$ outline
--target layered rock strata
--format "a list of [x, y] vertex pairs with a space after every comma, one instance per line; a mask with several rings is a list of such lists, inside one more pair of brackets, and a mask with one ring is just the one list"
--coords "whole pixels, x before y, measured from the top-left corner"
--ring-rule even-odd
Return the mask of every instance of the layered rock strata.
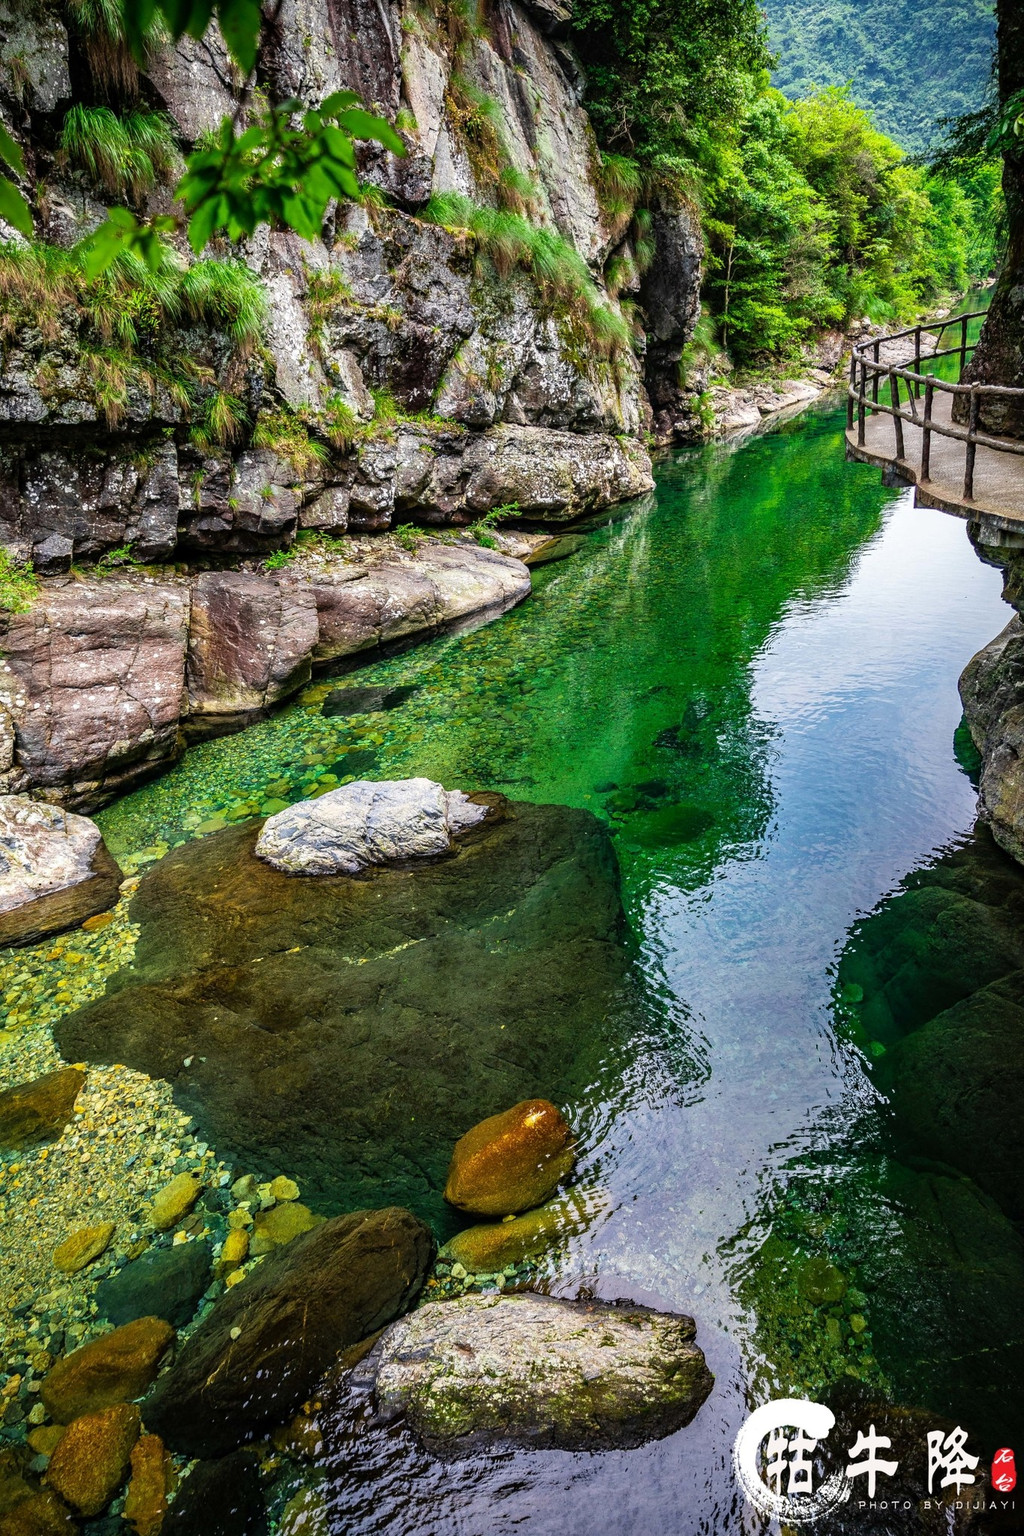
[[47, 581], [29, 611], [2, 616], [0, 643], [0, 791], [10, 794], [32, 790], [70, 807], [94, 809], [174, 762], [188, 740], [232, 731], [264, 715], [307, 683], [314, 669], [327, 670], [358, 656], [434, 634], [456, 623], [501, 613], [530, 593], [530, 571], [518, 560], [476, 545], [424, 542], [414, 558], [396, 552], [362, 566], [328, 558], [305, 570], [300, 565], [278, 572], [210, 571], [191, 578], [168, 572]]

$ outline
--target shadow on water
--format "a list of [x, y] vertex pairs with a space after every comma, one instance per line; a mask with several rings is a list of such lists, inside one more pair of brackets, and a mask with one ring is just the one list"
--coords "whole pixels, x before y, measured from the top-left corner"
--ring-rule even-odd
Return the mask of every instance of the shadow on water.
[[[779, 1387], [824, 1390], [839, 1377], [916, 1397], [928, 1327], [953, 1327], [940, 1287], [920, 1285], [913, 1326], [901, 1323], [902, 1306], [923, 1273], [922, 1244], [893, 1214], [909, 1180], [935, 1178], [895, 1144], [877, 1059], [856, 1032], [848, 983], [851, 929], [974, 821], [974, 791], [953, 757], [959, 670], [1004, 623], [997, 573], [976, 561], [959, 524], [880, 487], [876, 471], [843, 463], [841, 415], [823, 409], [742, 446], [675, 455], [660, 467], [654, 504], [591, 530], [573, 556], [537, 570], [533, 598], [495, 623], [362, 669], [363, 712], [322, 712], [335, 682], [311, 688], [293, 708], [235, 738], [200, 745], [170, 774], [101, 814], [106, 839], [123, 861], [145, 864], [180, 843], [355, 776], [429, 775], [451, 787], [498, 790], [516, 800], [591, 810], [615, 840], [636, 960], [654, 1009], [624, 1056], [608, 1051], [568, 1107], [588, 1140], [581, 1178], [600, 1216], [570, 1242], [548, 1284], [555, 1293], [631, 1297], [694, 1313], [717, 1388], [692, 1426], [667, 1440], [625, 1453], [496, 1455], [446, 1467], [424, 1458], [401, 1431], [341, 1432], [329, 1446], [318, 1495], [336, 1532], [630, 1536], [754, 1529], [740, 1508], [728, 1457], [749, 1399]], [[925, 1406], [956, 1405], [958, 1364], [931, 1361]], [[1016, 1237], [995, 1205], [985, 1235], [1007, 1274], [1017, 1262]], [[1003, 1315], [975, 1319], [981, 1342]]]

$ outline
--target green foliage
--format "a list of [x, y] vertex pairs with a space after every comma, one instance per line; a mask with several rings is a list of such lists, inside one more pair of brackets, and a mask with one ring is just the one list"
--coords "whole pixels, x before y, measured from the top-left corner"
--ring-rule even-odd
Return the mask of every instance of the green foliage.
[[285, 568], [293, 562], [301, 552], [297, 545], [294, 545], [275, 551], [264, 559], [262, 563], [265, 570], [273, 571]]
[[980, 109], [991, 70], [995, 20], [989, 0], [906, 0], [895, 6], [888, 0], [766, 0], [771, 45], [777, 56], [773, 81], [790, 98], [808, 97], [816, 87], [851, 85], [852, 100], [870, 113], [878, 128], [911, 154], [921, 155], [934, 144], [938, 122]]
[[139, 569], [139, 561], [133, 556], [130, 544], [125, 544], [104, 553], [97, 562], [95, 569], [97, 575], [102, 576], [108, 575], [119, 569]]
[[494, 549], [499, 547], [490, 533], [500, 522], [516, 515], [519, 510], [519, 503], [508, 503], [495, 507], [468, 526], [466, 532], [482, 547]]
[[487, 259], [499, 278], [507, 278], [517, 269], [530, 273], [543, 299], [554, 307], [561, 307], [569, 316], [583, 326], [597, 356], [611, 359], [631, 344], [631, 331], [627, 321], [608, 306], [595, 284], [586, 263], [573, 246], [551, 228], [535, 225], [520, 214], [481, 206], [458, 193], [434, 194], [421, 216], [425, 219], [471, 235], [481, 255]]
[[692, 132], [729, 121], [740, 103], [745, 76], [769, 66], [763, 22], [757, 0], [576, 0], [571, 21], [588, 80], [588, 106], [602, 148], [654, 162], [659, 155], [687, 155]]
[[[743, 367], [792, 360], [814, 332], [864, 314], [879, 322], [908, 319], [941, 295], [958, 292], [989, 267], [992, 240], [976, 236], [983, 212], [962, 187], [908, 164], [898, 146], [877, 131], [844, 89], [825, 89], [798, 103], [753, 84], [733, 131], [703, 145], [703, 198], [710, 255], [706, 292], [724, 344]], [[979, 184], [978, 198], [995, 195]]]
[[12, 561], [9, 550], [0, 545], [0, 612], [17, 613], [29, 611], [39, 591], [39, 579], [29, 563], [19, 564]]
[[[27, 202], [15, 185], [8, 177], [0, 174], [0, 216], [26, 237], [31, 238], [33, 231], [32, 217]], [[6, 165], [20, 177], [26, 175], [22, 151], [0, 122], [0, 164]]]
[[261, 415], [257, 420], [252, 439], [255, 446], [269, 449], [290, 464], [297, 475], [304, 477], [314, 474], [329, 459], [329, 451], [323, 444], [314, 440], [306, 423], [287, 409], [282, 408], [274, 412]]
[[162, 114], [135, 110], [120, 117], [107, 107], [76, 104], [68, 108], [61, 130], [58, 153], [58, 162], [84, 171], [96, 187], [115, 197], [142, 198], [160, 182], [168, 182], [176, 176], [180, 163], [170, 123]]
[[203, 396], [190, 434], [193, 442], [202, 449], [209, 449], [220, 446], [229, 446], [242, 436], [248, 424], [248, 418], [242, 401], [228, 390], [214, 389]]
[[[363, 195], [355, 171], [354, 139], [374, 139], [397, 156], [406, 153], [400, 136], [387, 122], [365, 111], [352, 92], [335, 92], [316, 109], [305, 109], [297, 99], [259, 106], [242, 128], [239, 115], [224, 119], [218, 132], [190, 155], [176, 196], [184, 205], [189, 241], [198, 255], [218, 232], [237, 241], [265, 222], [290, 228], [311, 241], [319, 236], [328, 204], [336, 199], [358, 199]], [[165, 26], [175, 40], [186, 34], [201, 38], [215, 13], [233, 59], [252, 80], [263, 19], [259, 0], [75, 0], [114, 46], [130, 46], [135, 60], [142, 60], [155, 30]], [[90, 275], [96, 276], [127, 251], [153, 267], [161, 261], [162, 237], [179, 227], [178, 217], [166, 214], [142, 223], [126, 210], [113, 209], [88, 242], [85, 258]], [[0, 207], [18, 196], [11, 184], [0, 178]], [[243, 99], [252, 95], [247, 83]]]
[[267, 303], [264, 289], [250, 269], [242, 261], [205, 259], [194, 263], [181, 274], [178, 289], [183, 306], [189, 317], [224, 332], [232, 338], [240, 355], [248, 355], [262, 339], [267, 321]]
[[402, 548], [409, 552], [414, 553], [425, 536], [422, 531], [412, 524], [402, 524], [392, 529], [392, 534]]
[[66, 0], [74, 43], [82, 48], [89, 71], [96, 85], [110, 96], [130, 100], [137, 97], [139, 88], [139, 64], [144, 63], [155, 48], [166, 39], [167, 34], [159, 16], [149, 7], [146, 17], [140, 16], [134, 50], [129, 38], [129, 28], [126, 16], [129, 7], [122, 5], [121, 0]]
[[164, 248], [161, 264], [154, 269], [127, 252], [97, 277], [90, 277], [77, 250], [69, 251], [40, 242], [26, 246], [0, 245], [0, 340], [27, 328], [36, 331], [45, 343], [54, 343], [73, 326], [93, 393], [111, 426], [122, 420], [132, 383], [151, 391], [161, 384], [185, 413], [199, 413], [198, 429], [217, 442], [231, 439], [231, 396], [215, 404], [190, 353], [181, 326], [186, 319], [198, 320], [227, 334], [235, 342], [235, 356], [246, 356], [259, 337], [266, 306], [258, 279], [240, 263], [204, 260], [187, 269], [176, 255]]

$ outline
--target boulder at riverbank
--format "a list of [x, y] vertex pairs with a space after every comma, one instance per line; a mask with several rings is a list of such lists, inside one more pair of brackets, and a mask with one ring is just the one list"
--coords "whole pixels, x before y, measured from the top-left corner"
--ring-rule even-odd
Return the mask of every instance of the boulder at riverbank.
[[122, 873], [106, 849], [100, 830], [91, 820], [21, 795], [0, 796], [0, 946], [35, 943], [46, 936], [79, 924], [116, 904]]
[[338, 666], [348, 658], [433, 636], [455, 624], [497, 616], [530, 594], [530, 573], [522, 561], [472, 543], [444, 545], [423, 537], [415, 554], [387, 546], [359, 565], [330, 554], [297, 562], [283, 571], [207, 572], [192, 578], [165, 571], [44, 582], [29, 611], [0, 616], [0, 726], [0, 791], [43, 790], [49, 800], [93, 810], [173, 763], [189, 740], [236, 731], [285, 701], [309, 680], [312, 670]]
[[540, 1092], [566, 1103], [592, 1080], [644, 1002], [637, 996], [625, 942], [615, 857], [607, 831], [589, 812], [564, 807], [511, 804], [504, 820], [487, 820], [458, 842], [456, 856], [375, 870], [358, 879], [285, 875], [254, 856], [259, 824], [234, 826], [172, 851], [144, 876], [129, 911], [141, 929], [133, 966], [115, 975], [105, 997], [60, 1021], [55, 1032], [68, 1060], [116, 1060], [172, 1082], [177, 1102], [195, 1116], [204, 1139], [262, 1169], [295, 1177], [314, 1210], [344, 1210], [400, 1201], [447, 1233], [465, 1225], [442, 1200], [452, 1147], [470, 1124]]
[[663, 1437], [691, 1422], [710, 1392], [714, 1381], [696, 1343], [693, 1319], [620, 1303], [572, 1302], [527, 1294], [508, 1296], [468, 1296], [442, 1303], [428, 1303], [387, 1331], [362, 1369], [373, 1373], [377, 1410], [384, 1419], [404, 1416], [429, 1449], [444, 1455], [469, 1453], [490, 1446], [556, 1447], [569, 1450], [622, 1449]]

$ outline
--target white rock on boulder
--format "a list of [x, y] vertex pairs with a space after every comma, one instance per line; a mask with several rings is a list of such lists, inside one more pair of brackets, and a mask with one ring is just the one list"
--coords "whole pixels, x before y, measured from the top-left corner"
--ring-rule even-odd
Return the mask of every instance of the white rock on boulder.
[[284, 873], [320, 876], [357, 873], [367, 867], [407, 859], [435, 857], [452, 851], [454, 838], [485, 819], [487, 808], [474, 803], [461, 791], [449, 791], [424, 777], [405, 780], [380, 782], [356, 781], [312, 800], [301, 802], [268, 818], [255, 846], [256, 855]]
[[107, 852], [99, 829], [93, 821], [51, 805], [17, 795], [0, 797], [0, 944], [26, 943], [75, 924], [115, 903], [122, 874]]

